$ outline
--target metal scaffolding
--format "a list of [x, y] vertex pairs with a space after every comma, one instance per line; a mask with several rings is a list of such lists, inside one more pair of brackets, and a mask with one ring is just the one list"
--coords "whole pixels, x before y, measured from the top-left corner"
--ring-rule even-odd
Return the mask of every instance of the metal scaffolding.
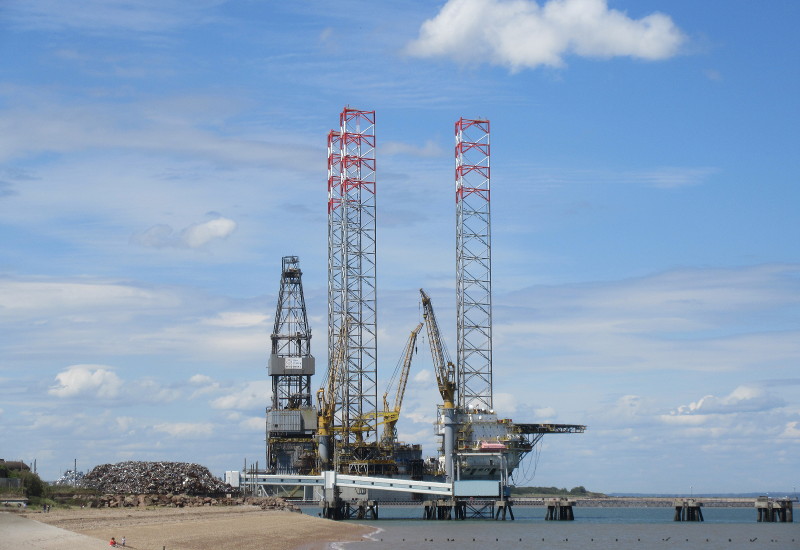
[[315, 371], [314, 357], [310, 353], [311, 331], [309, 327], [302, 286], [302, 274], [297, 256], [285, 256], [282, 260], [281, 282], [271, 341], [272, 345], [268, 368], [272, 383], [272, 402], [266, 413], [267, 471], [279, 474], [309, 474], [315, 466], [315, 448], [313, 436], [317, 426], [317, 414], [312, 405], [311, 378]]
[[[273, 410], [284, 409], [293, 409], [312, 406], [311, 381], [311, 374], [293, 374], [293, 371], [302, 372], [302, 357], [311, 357], [310, 346], [311, 336], [304, 299], [302, 284], [302, 272], [299, 267], [299, 258], [295, 256], [284, 256], [282, 260], [282, 272], [278, 302], [275, 316], [273, 332], [271, 336], [272, 347], [271, 354], [283, 358], [285, 374], [272, 375], [272, 406]], [[288, 357], [296, 360], [286, 361]]]
[[492, 351], [490, 191], [490, 126], [488, 120], [477, 120], [460, 118], [455, 125], [456, 254], [458, 407], [463, 410], [476, 409], [493, 410], [492, 367]]
[[369, 452], [359, 452], [368, 441], [377, 442], [376, 415], [378, 409], [377, 384], [376, 236], [375, 127], [375, 112], [346, 108], [340, 113], [340, 130], [328, 133], [328, 149], [329, 281], [328, 285], [329, 315], [328, 351], [330, 365], [336, 354], [341, 328], [347, 323], [345, 356], [347, 380], [341, 391], [341, 404], [337, 406], [335, 422], [340, 428], [345, 452], [352, 455], [347, 461], [370, 460]]

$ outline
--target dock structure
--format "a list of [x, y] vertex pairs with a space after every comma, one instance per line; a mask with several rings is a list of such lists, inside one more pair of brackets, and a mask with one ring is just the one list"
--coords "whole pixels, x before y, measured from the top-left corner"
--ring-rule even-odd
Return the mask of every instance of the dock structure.
[[675, 510], [674, 521], [678, 522], [682, 521], [697, 522], [703, 522], [704, 520], [701, 508], [704, 504], [692, 498], [675, 499], [673, 503]]
[[577, 501], [566, 498], [561, 498], [549, 498], [545, 500], [546, 510], [545, 520], [566, 521], [574, 521], [573, 507]]
[[755, 502], [755, 506], [757, 513], [757, 522], [770, 522], [793, 523], [793, 502], [789, 499], [771, 499], [767, 497], [759, 497]]
[[507, 514], [511, 520], [515, 519], [513, 514], [512, 501], [508, 500], [503, 500], [495, 502], [495, 506], [496, 510], [494, 517], [495, 520], [500, 519], [505, 522]]
[[[312, 489], [311, 493], [319, 495], [319, 502], [322, 507], [322, 517], [330, 519], [378, 519], [378, 499], [368, 495], [384, 492], [403, 493], [416, 496], [427, 495], [434, 498], [424, 502], [423, 518], [431, 520], [472, 519], [514, 519], [511, 501], [504, 499], [500, 481], [460, 480], [452, 482], [438, 482], [379, 477], [343, 475], [335, 471], [326, 471], [319, 475], [276, 475], [248, 472], [241, 476], [239, 472], [226, 472], [226, 477], [235, 486], [244, 485], [258, 488], [258, 493], [266, 495], [268, 487], [287, 487], [294, 486]], [[349, 492], [351, 497], [359, 494], [358, 498], [348, 498], [344, 491]]]
[[459, 520], [467, 519], [466, 504], [463, 500], [447, 499], [438, 499], [423, 502], [423, 519], [430, 520], [450, 520], [454, 519]]

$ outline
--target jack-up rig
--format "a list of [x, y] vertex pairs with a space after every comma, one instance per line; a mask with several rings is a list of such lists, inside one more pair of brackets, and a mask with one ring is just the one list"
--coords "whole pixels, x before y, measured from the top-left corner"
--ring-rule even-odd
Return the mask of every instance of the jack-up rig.
[[[545, 434], [584, 433], [585, 425], [517, 423], [497, 417], [493, 404], [490, 186], [490, 121], [460, 118], [455, 124], [456, 276], [456, 361], [450, 359], [429, 296], [420, 288], [423, 321], [412, 331], [381, 403], [378, 399], [376, 276], [376, 216], [375, 112], [346, 108], [341, 112], [339, 129], [328, 132], [328, 369], [314, 405], [310, 386], [314, 367], [298, 257], [283, 257], [281, 283], [268, 370], [272, 381], [272, 404], [267, 410], [267, 468], [244, 474], [244, 484], [262, 491], [275, 486], [306, 486], [322, 503], [325, 517], [340, 518], [355, 514], [377, 516], [377, 504], [369, 496], [397, 492], [446, 497], [457, 517], [465, 517], [465, 498], [495, 498], [504, 511], [511, 474]], [[420, 445], [400, 443], [396, 431], [416, 340], [424, 322], [440, 396], [434, 432], [440, 439], [438, 460], [424, 462]], [[351, 510], [347, 492], [361, 504]], [[234, 485], [240, 480], [238, 472], [228, 472]]]

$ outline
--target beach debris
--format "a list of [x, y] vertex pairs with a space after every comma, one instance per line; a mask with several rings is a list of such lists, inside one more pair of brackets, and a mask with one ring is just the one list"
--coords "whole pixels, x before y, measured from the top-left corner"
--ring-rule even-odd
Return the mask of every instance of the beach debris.
[[206, 467], [194, 463], [128, 461], [115, 464], [105, 464], [97, 466], [82, 478], [82, 485], [107, 494], [138, 494], [161, 495], [173, 494], [190, 495], [220, 495], [234, 492], [232, 487], [212, 475]]

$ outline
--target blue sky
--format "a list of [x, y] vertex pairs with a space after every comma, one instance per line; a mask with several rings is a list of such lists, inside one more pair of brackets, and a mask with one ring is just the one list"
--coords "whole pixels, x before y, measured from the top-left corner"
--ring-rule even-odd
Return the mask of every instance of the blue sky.
[[[322, 3], [314, 2], [95, 0], [73, 4], [52, 0], [6, 0], [0, 11], [0, 458], [35, 460], [44, 479], [54, 479], [77, 459], [79, 469], [130, 459], [194, 461], [220, 473], [264, 457], [263, 412], [270, 399], [266, 363], [283, 255], [299, 255], [319, 369], [326, 363], [326, 136], [345, 105], [377, 111], [379, 382], [388, 380], [409, 332], [419, 320], [418, 288], [430, 292], [452, 352], [454, 344], [455, 212], [453, 196], [453, 124], [459, 117], [491, 119], [495, 408], [521, 422], [583, 423], [590, 427], [584, 435], [549, 437], [517, 476], [517, 483], [642, 492], [778, 491], [796, 486], [800, 428], [800, 203], [798, 3], [729, 1], [475, 0]], [[435, 452], [432, 428], [436, 399], [429, 356], [420, 345], [399, 426], [400, 437]]]

